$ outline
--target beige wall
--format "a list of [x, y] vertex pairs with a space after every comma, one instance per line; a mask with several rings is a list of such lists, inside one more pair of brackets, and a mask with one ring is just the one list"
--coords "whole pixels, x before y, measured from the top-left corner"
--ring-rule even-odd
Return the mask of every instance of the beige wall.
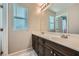
[[9, 23], [9, 29], [8, 27], [9, 31], [9, 33], [8, 31], [9, 35], [8, 38], [9, 36], [8, 45], [9, 48], [8, 49], [9, 53], [12, 53], [20, 50], [27, 49], [31, 47], [31, 31], [40, 31], [40, 22], [39, 18], [40, 20], [39, 15], [41, 14], [37, 14], [36, 9], [36, 5], [34, 4], [19, 4], [19, 5], [29, 9], [29, 20], [28, 18], [29, 22], [29, 29], [24, 31], [18, 31], [14, 32], [13, 29], [13, 18], [12, 14], [13, 16], [12, 9], [12, 4], [9, 4], [9, 15], [8, 19], [9, 17], [8, 23], [9, 21], [8, 25]]
[[31, 47], [31, 32], [34, 31], [48, 31], [48, 17], [49, 15], [53, 15], [54, 17], [55, 13], [52, 12], [47, 10], [48, 11], [45, 11], [42, 15], [39, 11], [39, 9], [37, 5], [38, 4], [32, 4], [34, 3], [30, 4], [26, 4], [22, 3], [24, 4], [18, 4], [18, 5], [23, 7], [28, 8], [29, 12], [29, 20], [28, 18], [29, 22], [29, 29], [25, 31], [18, 31], [14, 32], [13, 29], [12, 22], [13, 18], [12, 14], [13, 16], [12, 9], [12, 4], [9, 4], [9, 18], [8, 16], [9, 20], [9, 39], [8, 44], [9, 42], [8, 47], [9, 45], [9, 51], [8, 49], [9, 53], [10, 53], [25, 49], [27, 49]]
[[69, 14], [68, 13], [69, 18], [68, 16], [69, 20], [69, 33], [78, 34], [79, 34], [79, 4], [76, 5], [71, 7], [70, 7], [68, 12]]
[[60, 11], [56, 13], [57, 16], [66, 15], [68, 18], [68, 32], [74, 34], [79, 34], [79, 4], [75, 4], [75, 5], [69, 7]]
[[46, 12], [42, 12], [41, 21], [41, 25], [40, 23], [41, 27], [41, 31], [44, 32], [48, 32], [49, 30], [49, 23], [48, 25], [49, 21], [49, 16], [55, 16], [56, 14], [56, 13], [49, 10], [44, 11]]

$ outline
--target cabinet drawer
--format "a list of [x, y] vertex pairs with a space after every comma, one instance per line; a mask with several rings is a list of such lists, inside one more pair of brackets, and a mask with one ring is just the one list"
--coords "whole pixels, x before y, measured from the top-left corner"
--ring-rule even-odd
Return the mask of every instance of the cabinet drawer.
[[45, 45], [50, 47], [57, 51], [63, 55], [65, 55], [69, 56], [70, 54], [70, 56], [79, 55], [79, 52], [69, 48], [61, 45], [57, 43], [49, 41], [50, 40], [46, 40]]
[[64, 55], [55, 50], [54, 51], [54, 56], [64, 56]]
[[56, 44], [55, 43], [48, 40], [46, 40], [45, 45], [46, 46], [48, 46], [56, 50], [58, 47], [58, 50], [60, 46]]
[[54, 52], [53, 49], [52, 49], [49, 47], [45, 46], [44, 55], [47, 56], [54, 56]]
[[39, 38], [39, 44], [44, 45], [45, 41], [45, 39], [43, 38]]

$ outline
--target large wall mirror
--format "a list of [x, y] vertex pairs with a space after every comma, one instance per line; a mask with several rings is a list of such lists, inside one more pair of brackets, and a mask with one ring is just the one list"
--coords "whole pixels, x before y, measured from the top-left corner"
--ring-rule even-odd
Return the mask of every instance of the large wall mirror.
[[79, 34], [79, 4], [77, 3], [51, 3], [49, 7], [43, 12], [42, 13], [42, 17], [44, 19], [41, 19], [41, 23], [42, 21], [41, 26], [42, 31], [55, 32], [62, 33], [66, 33]]

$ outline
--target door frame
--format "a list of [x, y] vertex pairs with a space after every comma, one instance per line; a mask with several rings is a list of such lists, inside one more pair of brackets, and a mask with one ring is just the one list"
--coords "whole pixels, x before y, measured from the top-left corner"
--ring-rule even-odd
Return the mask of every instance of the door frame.
[[2, 4], [3, 6], [3, 19], [2, 17], [3, 21], [3, 35], [2, 44], [2, 48], [3, 54], [1, 55], [6, 56], [8, 55], [8, 3], [4, 3]]

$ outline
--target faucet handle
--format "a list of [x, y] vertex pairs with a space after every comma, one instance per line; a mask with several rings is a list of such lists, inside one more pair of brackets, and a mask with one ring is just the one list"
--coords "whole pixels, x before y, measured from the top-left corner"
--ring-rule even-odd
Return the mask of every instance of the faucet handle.
[[43, 34], [44, 34], [44, 32], [40, 32]]
[[62, 38], [68, 38], [68, 35], [63, 34], [61, 37]]

